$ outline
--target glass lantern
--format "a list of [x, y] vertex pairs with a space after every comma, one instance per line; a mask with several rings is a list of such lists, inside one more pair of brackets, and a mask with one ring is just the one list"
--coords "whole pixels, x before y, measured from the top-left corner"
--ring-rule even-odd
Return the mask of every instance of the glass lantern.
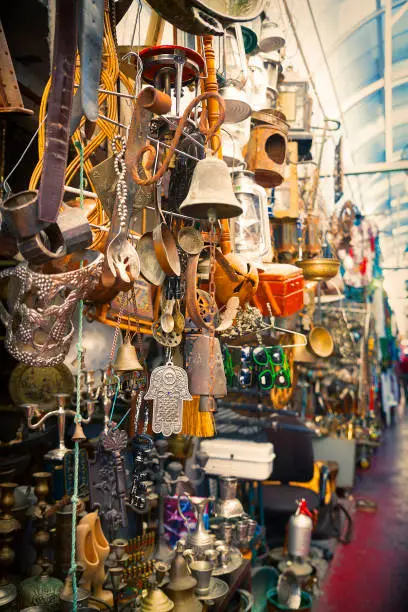
[[263, 109], [268, 108], [267, 85], [267, 74], [262, 57], [259, 55], [250, 56], [248, 63], [249, 73], [248, 85], [247, 90], [249, 90], [248, 99], [253, 111], [263, 110]]
[[232, 84], [240, 88], [244, 87], [248, 78], [248, 66], [245, 53], [244, 44], [241, 26], [238, 23], [226, 28], [224, 36], [220, 38], [214, 48], [218, 77], [223, 84]]
[[261, 267], [262, 262], [272, 262], [272, 250], [269, 226], [267, 193], [265, 189], [255, 183], [254, 173], [246, 170], [233, 170], [231, 176], [235, 195], [243, 209], [243, 213], [238, 217], [231, 219], [230, 225], [231, 237], [235, 252], [243, 257], [248, 261], [252, 262]]
[[236, 168], [244, 164], [244, 160], [242, 152], [244, 147], [247, 145], [250, 135], [251, 118], [249, 118], [244, 121], [237, 123], [224, 123], [221, 129], [223, 158], [229, 167]]
[[263, 60], [267, 75], [267, 95], [269, 102], [268, 107], [274, 107], [278, 96], [278, 81], [279, 77], [282, 72], [281, 58], [279, 52], [275, 51], [267, 54], [260, 54]]
[[308, 94], [309, 85], [307, 80], [303, 79], [290, 68], [284, 75], [284, 79], [280, 85], [279, 90], [279, 101], [280, 109], [285, 115], [291, 130], [296, 130], [306, 132], [310, 132], [310, 122], [311, 118], [312, 102], [311, 98]]

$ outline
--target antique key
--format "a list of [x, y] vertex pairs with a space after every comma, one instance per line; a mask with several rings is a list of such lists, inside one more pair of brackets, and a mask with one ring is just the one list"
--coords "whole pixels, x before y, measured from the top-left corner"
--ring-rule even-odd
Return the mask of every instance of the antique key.
[[151, 437], [145, 434], [141, 434], [135, 437], [132, 445], [136, 452], [134, 460], [134, 465], [131, 490], [129, 496], [129, 503], [138, 511], [145, 511], [147, 504], [146, 493], [149, 479], [149, 475], [145, 468], [150, 453], [153, 447], [153, 441]]
[[127, 525], [126, 500], [126, 474], [122, 452], [127, 447], [128, 437], [126, 431], [118, 429], [112, 423], [108, 428], [107, 432], [102, 434], [101, 439], [102, 445], [105, 451], [113, 453], [117, 492], [122, 520], [123, 527]]

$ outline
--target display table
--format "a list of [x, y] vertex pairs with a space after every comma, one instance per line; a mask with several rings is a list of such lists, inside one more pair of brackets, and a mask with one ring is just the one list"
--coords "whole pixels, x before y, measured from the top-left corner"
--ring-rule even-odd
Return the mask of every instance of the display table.
[[240, 568], [228, 575], [220, 577], [231, 587], [225, 597], [219, 600], [215, 606], [211, 608], [213, 610], [217, 612], [224, 612], [234, 596], [237, 590], [241, 588], [246, 590], [251, 591], [251, 561], [245, 558]]

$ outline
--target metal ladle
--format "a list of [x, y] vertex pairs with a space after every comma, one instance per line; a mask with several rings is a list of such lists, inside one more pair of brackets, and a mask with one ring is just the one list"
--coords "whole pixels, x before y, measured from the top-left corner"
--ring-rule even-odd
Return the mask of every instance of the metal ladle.
[[178, 235], [178, 243], [184, 252], [190, 255], [196, 255], [200, 253], [204, 246], [204, 241], [201, 232], [192, 225], [192, 226], [183, 227], [179, 230]]
[[181, 266], [177, 248], [177, 244], [175, 239], [165, 220], [165, 218], [161, 208], [161, 186], [159, 181], [156, 190], [156, 210], [159, 218], [159, 222], [153, 230], [153, 238], [154, 250], [158, 261], [163, 271], [170, 276], [180, 276], [181, 272]]

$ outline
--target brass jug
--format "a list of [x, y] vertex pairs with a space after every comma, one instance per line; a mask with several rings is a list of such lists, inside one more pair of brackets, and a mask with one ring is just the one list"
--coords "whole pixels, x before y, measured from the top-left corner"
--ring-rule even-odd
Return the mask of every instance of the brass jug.
[[191, 334], [187, 336], [185, 343], [185, 360], [190, 392], [192, 396], [200, 396], [200, 411], [205, 412], [211, 390], [214, 398], [227, 396], [227, 388], [220, 343], [218, 338], [214, 338], [214, 388], [210, 390], [210, 337], [205, 334]]
[[216, 157], [208, 157], [199, 161], [195, 167], [188, 195], [180, 207], [180, 212], [188, 216], [201, 219], [207, 219], [211, 217], [226, 219], [238, 216], [242, 213], [242, 208], [234, 193], [232, 183], [227, 164], [222, 160]]
[[112, 365], [116, 372], [139, 371], [143, 370], [143, 367], [140, 363], [138, 359], [135, 347], [131, 344], [129, 339], [127, 338], [121, 347], [120, 346], [117, 352], [116, 359]]
[[164, 590], [167, 596], [171, 599], [174, 604], [173, 612], [201, 612], [202, 606], [195, 593], [197, 582], [191, 575], [188, 568], [187, 563], [183, 555], [183, 547], [180, 541], [176, 546], [176, 553], [171, 565], [169, 576], [169, 581]]

